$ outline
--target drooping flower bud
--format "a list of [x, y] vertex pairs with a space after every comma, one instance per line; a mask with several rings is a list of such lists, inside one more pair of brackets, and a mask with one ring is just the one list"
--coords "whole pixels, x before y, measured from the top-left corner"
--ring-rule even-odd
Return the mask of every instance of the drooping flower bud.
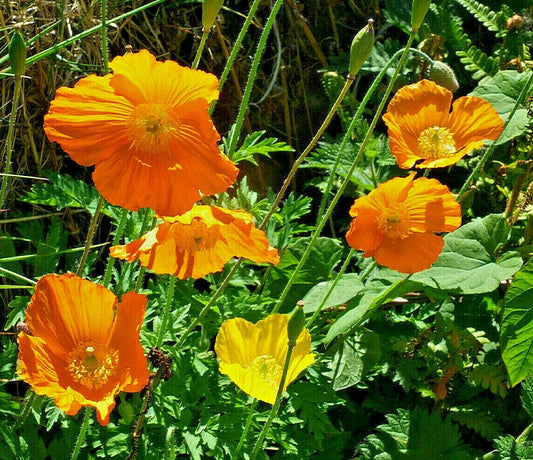
[[9, 57], [11, 68], [15, 77], [20, 77], [24, 74], [26, 58], [27, 54], [27, 50], [25, 42], [18, 28], [14, 33], [11, 39], [9, 46]]
[[368, 24], [357, 33], [354, 38], [351, 45], [350, 51], [349, 74], [350, 78], [353, 78], [359, 71], [370, 55], [374, 45], [374, 36], [373, 19], [369, 19]]
[[290, 318], [287, 325], [288, 341], [289, 347], [294, 347], [299, 336], [304, 327], [305, 323], [305, 315], [303, 310], [304, 302], [300, 300], [297, 304], [297, 306]]
[[445, 63], [441, 61], [434, 61], [430, 69], [429, 74], [430, 79], [439, 85], [451, 91], [451, 92], [455, 92], [459, 88], [459, 84], [452, 68]]
[[224, 0], [203, 0], [202, 5], [202, 18], [203, 32], [208, 34], [215, 21], [217, 16], [222, 6]]
[[522, 29], [524, 21], [523, 17], [517, 14], [515, 14], [506, 21], [506, 29], [510, 31], [515, 30]]
[[431, 4], [431, 0], [413, 0], [412, 5], [412, 13], [411, 26], [413, 31], [415, 32], [419, 29], [422, 24]]

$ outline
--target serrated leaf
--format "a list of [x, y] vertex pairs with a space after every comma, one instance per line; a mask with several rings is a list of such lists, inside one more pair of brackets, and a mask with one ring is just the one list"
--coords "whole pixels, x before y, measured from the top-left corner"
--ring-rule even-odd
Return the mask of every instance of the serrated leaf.
[[512, 251], [506, 253], [499, 257], [498, 252], [499, 247], [507, 242], [511, 233], [504, 217], [498, 214], [493, 214], [480, 219], [476, 219], [444, 237], [445, 244], [442, 252], [437, 261], [428, 269], [413, 275], [410, 279], [423, 284], [446, 292], [462, 294], [476, 294], [490, 292], [496, 289], [502, 281], [508, 279], [518, 271], [522, 264], [522, 259], [518, 252]]
[[529, 376], [533, 376], [533, 276], [533, 259], [523, 267], [515, 276], [505, 296], [505, 307], [503, 313], [500, 340], [503, 360], [507, 368], [512, 387]]
[[[474, 90], [471, 95], [483, 98], [493, 106], [505, 122], [507, 120], [518, 99], [521, 92], [529, 80], [530, 72], [519, 72], [512, 70], [504, 70], [491, 77], [484, 79]], [[527, 109], [519, 107], [512, 119], [496, 143], [501, 144], [523, 134], [526, 128], [528, 122]]]
[[257, 161], [255, 160], [254, 155], [261, 155], [269, 157], [271, 153], [280, 152], [282, 151], [289, 152], [295, 151], [290, 145], [275, 138], [267, 137], [269, 138], [261, 138], [267, 132], [263, 130], [247, 135], [241, 146], [234, 154], [232, 159], [236, 164], [244, 160], [245, 160], [257, 165]]
[[500, 435], [503, 430], [500, 424], [493, 419], [490, 415], [472, 408], [451, 408], [451, 418], [456, 422], [466, 426], [478, 433], [486, 439], [490, 441]]
[[522, 406], [533, 420], [533, 378], [528, 378], [522, 381], [521, 396]]
[[494, 443], [498, 449], [498, 455], [499, 460], [521, 460], [528, 459], [533, 457], [533, 446], [526, 446], [516, 441], [511, 435], [507, 435], [499, 438], [494, 441]]
[[[343, 274], [340, 278], [328, 297], [322, 308], [328, 308], [340, 305], [349, 301], [358, 294], [363, 287], [362, 282], [357, 274]], [[331, 288], [333, 281], [321, 282], [312, 288], [303, 298], [304, 304], [304, 309], [305, 313], [313, 313], [320, 306], [324, 298]]]

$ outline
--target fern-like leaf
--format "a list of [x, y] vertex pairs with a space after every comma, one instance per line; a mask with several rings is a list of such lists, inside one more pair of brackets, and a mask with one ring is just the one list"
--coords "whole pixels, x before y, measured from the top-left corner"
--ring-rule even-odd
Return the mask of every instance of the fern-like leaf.
[[501, 368], [487, 364], [481, 364], [473, 369], [469, 376], [470, 380], [486, 389], [490, 389], [491, 393], [498, 395], [503, 398], [506, 396], [508, 390], [507, 381], [507, 376]]
[[490, 8], [482, 4], [475, 0], [454, 0], [468, 10], [472, 14], [489, 30], [498, 33], [498, 35], [504, 34], [508, 31], [505, 28], [507, 18], [504, 13], [491, 11]]
[[500, 435], [503, 430], [499, 423], [496, 422], [489, 414], [474, 408], [463, 407], [459, 408], [451, 408], [451, 416], [452, 420], [473, 430], [478, 433], [486, 439], [491, 441]]

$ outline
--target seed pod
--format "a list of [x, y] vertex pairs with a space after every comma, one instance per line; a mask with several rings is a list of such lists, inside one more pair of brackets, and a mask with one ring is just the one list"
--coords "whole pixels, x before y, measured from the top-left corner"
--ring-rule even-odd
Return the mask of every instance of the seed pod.
[[411, 26], [413, 31], [415, 32], [419, 29], [422, 24], [427, 13], [432, 0], [413, 0], [412, 5], [412, 13]]
[[357, 74], [370, 55], [374, 45], [374, 36], [373, 19], [369, 19], [367, 25], [356, 34], [352, 42], [350, 50], [349, 77], [352, 78]]
[[441, 61], [434, 61], [430, 69], [429, 74], [430, 79], [439, 85], [453, 92], [455, 92], [459, 88], [459, 84], [452, 68], [445, 63]]
[[27, 50], [25, 42], [19, 30], [15, 30], [10, 42], [9, 47], [9, 57], [11, 68], [15, 77], [20, 77], [24, 74], [26, 58], [27, 54]]
[[202, 5], [202, 18], [203, 32], [208, 33], [213, 25], [220, 10], [222, 6], [224, 0], [203, 0]]
[[289, 346], [295, 346], [298, 338], [305, 325], [305, 315], [303, 309], [303, 301], [299, 301], [296, 308], [292, 314], [288, 322], [287, 326], [288, 340]]

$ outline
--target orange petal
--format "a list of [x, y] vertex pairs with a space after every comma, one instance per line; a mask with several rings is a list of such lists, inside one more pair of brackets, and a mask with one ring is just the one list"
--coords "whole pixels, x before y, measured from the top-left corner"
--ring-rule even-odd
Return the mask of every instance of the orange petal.
[[[73, 349], [80, 343], [95, 340], [106, 344], [112, 326], [115, 306], [118, 300], [114, 294], [104, 287], [78, 277], [71, 273], [62, 275], [49, 274], [40, 278], [36, 286], [34, 295], [26, 311], [26, 323], [31, 333], [43, 339], [54, 352], [60, 356], [64, 356], [67, 352]], [[94, 308], [97, 304], [101, 308]]]
[[495, 140], [499, 137], [503, 130], [503, 121], [497, 112], [490, 103], [480, 98], [472, 96], [466, 96], [456, 100], [453, 105], [453, 110], [451, 114], [449, 128], [453, 135], [458, 150], [464, 149], [463, 156], [470, 151], [481, 146], [483, 140]]
[[429, 80], [422, 80], [416, 84], [405, 86], [398, 91], [389, 104], [387, 111], [383, 118], [388, 128], [391, 153], [396, 157], [398, 165], [404, 169], [412, 168], [421, 157], [418, 139], [423, 131], [430, 127], [446, 127], [449, 123], [449, 114], [453, 93]]
[[213, 100], [218, 98], [218, 79], [213, 75], [199, 70], [195, 70], [181, 66], [174, 61], [168, 60], [163, 62], [159, 61], [147, 50], [142, 50], [137, 53], [128, 53], [123, 56], [116, 56], [109, 65], [114, 74], [111, 80], [111, 85], [115, 90], [116, 94], [124, 96], [134, 104], [149, 103], [163, 103], [174, 107], [178, 107], [191, 101], [202, 99], [208, 103]]
[[405, 238], [391, 239], [385, 239], [380, 247], [375, 251], [374, 256], [377, 263], [402, 273], [415, 273], [428, 268], [438, 259], [444, 245], [443, 238], [432, 233], [414, 233]]
[[65, 151], [78, 163], [85, 166], [89, 166], [106, 159], [129, 144], [128, 134], [125, 125], [134, 107], [123, 97], [115, 94], [109, 83], [111, 76], [100, 77], [92, 75], [82, 79], [72, 88], [62, 87], [57, 90], [56, 97], [51, 103], [49, 112], [44, 118], [44, 129], [50, 141], [58, 142]]
[[434, 179], [420, 178], [413, 182], [413, 187], [406, 198], [405, 203], [409, 209], [410, 222], [413, 227], [422, 232], [451, 232], [457, 229], [461, 224], [461, 209], [455, 198], [450, 192], [447, 186]]

